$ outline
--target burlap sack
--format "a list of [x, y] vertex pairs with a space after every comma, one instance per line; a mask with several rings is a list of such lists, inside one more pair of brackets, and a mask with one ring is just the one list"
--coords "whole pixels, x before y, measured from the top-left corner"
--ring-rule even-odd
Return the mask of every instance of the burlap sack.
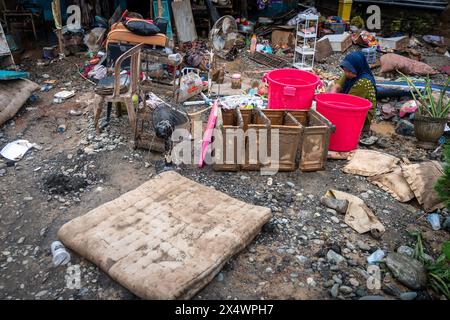
[[389, 172], [399, 163], [400, 159], [390, 155], [373, 150], [357, 149], [351, 157], [349, 162], [342, 170], [343, 172], [348, 173], [355, 174], [363, 176], [374, 176]]
[[434, 187], [439, 177], [443, 175], [443, 169], [440, 163], [436, 161], [429, 161], [421, 163], [408, 165], [403, 165], [402, 168], [403, 175], [410, 186], [418, 201], [424, 208], [427, 213], [444, 207], [444, 205], [438, 197], [438, 195], [434, 189]]
[[401, 202], [407, 202], [413, 199], [415, 196], [408, 183], [404, 177], [400, 165], [390, 172], [368, 178], [368, 180], [385, 191], [389, 193], [396, 199]]

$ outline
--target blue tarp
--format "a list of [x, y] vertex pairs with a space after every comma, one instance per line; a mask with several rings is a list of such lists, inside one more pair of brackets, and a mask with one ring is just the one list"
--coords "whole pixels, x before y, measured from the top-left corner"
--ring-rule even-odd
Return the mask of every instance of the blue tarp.
[[29, 77], [29, 73], [27, 72], [11, 71], [7, 70], [0, 70], [0, 80], [13, 80], [23, 78], [27, 78]]

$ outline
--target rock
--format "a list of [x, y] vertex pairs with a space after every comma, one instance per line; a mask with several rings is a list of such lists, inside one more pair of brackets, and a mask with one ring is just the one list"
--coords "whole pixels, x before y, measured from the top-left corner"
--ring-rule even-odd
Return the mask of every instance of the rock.
[[224, 275], [221, 271], [217, 276], [217, 281], [222, 282], [224, 281]]
[[311, 277], [307, 278], [307, 281], [306, 281], [309, 286], [314, 287], [317, 285], [316, 281], [312, 278]]
[[26, 201], [32, 201], [33, 199], [33, 197], [29, 196], [28, 197], [24, 197], [23, 200]]
[[44, 291], [41, 291], [35, 295], [35, 298], [39, 298], [47, 294], [49, 292], [46, 290], [42, 290]]
[[332, 250], [329, 250], [327, 253], [327, 259], [329, 262], [333, 262], [334, 264], [338, 265], [342, 264], [346, 262], [346, 260], [344, 257]]
[[365, 192], [364, 192], [360, 194], [361, 198], [366, 199], [370, 198], [369, 197], [369, 194]]
[[340, 213], [345, 214], [347, 210], [348, 206], [348, 201], [346, 200], [341, 200], [333, 198], [325, 197], [325, 196], [320, 199], [322, 204], [331, 209], [335, 210]]
[[353, 250], [357, 249], [356, 248], [353, 244], [348, 241], [346, 243], [346, 247], [353, 251]]
[[414, 134], [414, 125], [410, 122], [407, 120], [403, 119], [399, 121], [396, 127], [395, 132], [400, 135], [409, 136], [413, 136]]
[[25, 240], [25, 237], [21, 237], [17, 242], [18, 244], [22, 244]]
[[382, 289], [383, 292], [389, 295], [396, 297], [400, 296], [401, 292], [401, 291], [395, 284], [391, 283], [385, 283], [387, 284], [383, 284], [381, 289]]
[[268, 273], [273, 273], [273, 269], [269, 267], [265, 269], [265, 272]]
[[90, 147], [85, 147], [83, 151], [88, 155], [91, 155], [95, 153], [94, 148]]
[[296, 273], [294, 272], [290, 274], [290, 277], [293, 278], [298, 278], [298, 273]]
[[339, 293], [339, 284], [335, 283], [337, 284], [334, 284], [332, 288], [330, 289], [330, 293], [333, 298], [337, 298], [337, 297]]
[[296, 257], [299, 263], [304, 264], [308, 261], [308, 258], [305, 256], [301, 255], [297, 255]]
[[327, 207], [326, 212], [333, 215], [337, 214], [337, 211], [333, 209], [329, 208], [328, 209]]
[[443, 229], [450, 233], [450, 217], [447, 217], [444, 221], [442, 225], [442, 229]]
[[374, 295], [370, 296], [365, 296], [360, 298], [359, 300], [384, 300], [386, 299], [382, 296]]
[[354, 278], [350, 278], [349, 281], [350, 284], [354, 287], [358, 287], [359, 285], [359, 281]]
[[417, 290], [425, 286], [427, 282], [427, 276], [426, 271], [423, 265], [418, 261], [414, 259], [401, 254], [395, 253], [390, 253], [386, 259], [386, 264], [389, 269], [392, 273], [396, 279], [409, 288], [415, 290]]
[[360, 247], [358, 248], [364, 251], [370, 251], [370, 246], [365, 243], [362, 241], [358, 240], [357, 242], [357, 246]]
[[331, 220], [335, 223], [337, 224], [340, 223], [339, 217], [338, 219], [336, 216], [331, 216], [330, 219]]
[[287, 181], [289, 182], [285, 182], [287, 183], [285, 184], [291, 188], [294, 188], [295, 186], [295, 184], [291, 182]]
[[73, 158], [73, 154], [68, 154], [67, 157], [68, 160], [71, 160]]
[[342, 280], [336, 275], [335, 274], [332, 278], [334, 282], [340, 285], [342, 284]]
[[340, 286], [339, 291], [343, 293], [344, 294], [349, 294], [353, 292], [353, 289], [351, 287], [345, 286]]
[[403, 300], [413, 300], [417, 298], [418, 294], [415, 292], [404, 292], [406, 293], [401, 293], [400, 295], [400, 299]]
[[402, 245], [397, 249], [397, 253], [402, 254], [407, 256], [412, 257], [414, 253], [414, 249], [410, 247]]

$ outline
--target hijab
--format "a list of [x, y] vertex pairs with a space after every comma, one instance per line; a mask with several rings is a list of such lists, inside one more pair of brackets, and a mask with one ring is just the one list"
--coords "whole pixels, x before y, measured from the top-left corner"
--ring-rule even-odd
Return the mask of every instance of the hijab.
[[369, 79], [373, 84], [376, 91], [376, 84], [375, 79], [364, 55], [361, 51], [357, 51], [349, 54], [345, 57], [340, 66], [356, 74], [356, 77], [352, 79], [346, 79], [343, 89], [342, 93], [348, 93], [353, 85], [359, 80], [365, 78]]

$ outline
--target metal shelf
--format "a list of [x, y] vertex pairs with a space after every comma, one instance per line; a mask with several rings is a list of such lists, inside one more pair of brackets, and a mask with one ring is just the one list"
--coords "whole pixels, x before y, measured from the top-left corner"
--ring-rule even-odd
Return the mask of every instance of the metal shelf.
[[300, 47], [296, 47], [295, 50], [298, 53], [304, 55], [313, 55], [315, 54], [315, 50], [312, 48], [310, 48], [304, 49]]

